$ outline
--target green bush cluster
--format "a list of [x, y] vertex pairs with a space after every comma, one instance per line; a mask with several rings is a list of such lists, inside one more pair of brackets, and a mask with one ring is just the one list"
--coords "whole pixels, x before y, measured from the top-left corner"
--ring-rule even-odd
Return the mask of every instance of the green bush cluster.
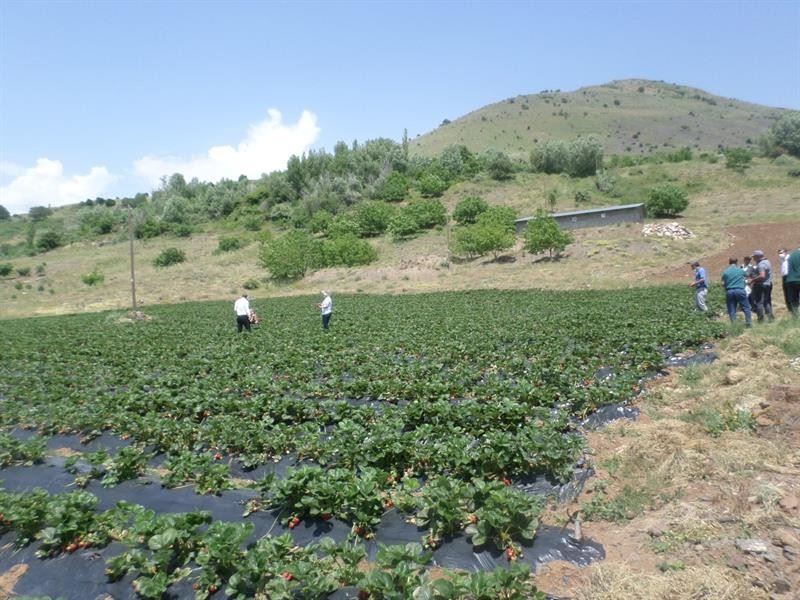
[[162, 251], [153, 261], [154, 266], [159, 267], [165, 267], [185, 262], [186, 258], [185, 252], [175, 247], [171, 247]]
[[648, 198], [646, 202], [647, 214], [657, 217], [670, 217], [678, 215], [688, 207], [689, 202], [687, 193], [682, 189], [671, 184], [663, 184], [653, 188], [649, 191]]

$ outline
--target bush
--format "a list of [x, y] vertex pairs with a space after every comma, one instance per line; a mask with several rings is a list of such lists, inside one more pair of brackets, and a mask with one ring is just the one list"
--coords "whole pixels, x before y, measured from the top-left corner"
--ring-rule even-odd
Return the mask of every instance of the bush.
[[788, 171], [788, 176], [793, 177], [800, 177], [800, 168], [796, 169], [792, 169]]
[[389, 202], [395, 202], [404, 200], [408, 194], [409, 184], [408, 180], [403, 174], [396, 172], [392, 172], [377, 188], [374, 195], [377, 199]]
[[30, 275], [31, 269], [28, 265], [27, 267], [21, 267], [16, 269], [16, 272], [18, 276], [25, 277], [29, 275]]
[[45, 232], [38, 237], [35, 244], [37, 250], [44, 252], [55, 249], [61, 246], [63, 242], [61, 235], [58, 232], [50, 230]]
[[51, 215], [53, 211], [48, 207], [38, 206], [29, 208], [29, 215], [33, 221], [41, 221], [45, 219]]
[[333, 215], [329, 212], [325, 210], [318, 210], [311, 218], [308, 226], [310, 231], [313, 233], [322, 234], [327, 234], [333, 221]]
[[591, 199], [591, 195], [587, 192], [583, 191], [577, 191], [574, 196], [575, 204], [577, 205], [590, 203]]
[[104, 283], [104, 275], [95, 269], [90, 273], [81, 275], [81, 281], [85, 284], [89, 286], [93, 286], [100, 283]]
[[374, 201], [361, 203], [356, 210], [355, 217], [359, 227], [359, 232], [362, 237], [370, 237], [380, 235], [386, 231], [394, 213], [393, 207], [383, 202]]
[[257, 289], [261, 286], [258, 280], [252, 278], [245, 281], [242, 285], [242, 287], [247, 290], [252, 290]]
[[260, 260], [263, 266], [267, 268], [274, 279], [300, 279], [310, 270], [320, 264], [320, 243], [308, 233], [302, 230], [292, 230], [285, 235], [272, 241], [263, 244], [260, 254]]
[[327, 240], [322, 243], [321, 258], [320, 266], [328, 267], [341, 266], [353, 266], [369, 264], [377, 259], [377, 251], [365, 240], [361, 239], [356, 236], [351, 234], [341, 236]]
[[486, 169], [492, 179], [499, 181], [507, 180], [513, 178], [514, 174], [514, 166], [510, 158], [504, 152], [490, 152], [486, 158]]
[[650, 190], [646, 204], [648, 214], [657, 217], [669, 217], [677, 215], [687, 208], [689, 203], [687, 195], [685, 191], [671, 184], [665, 184], [656, 187]]
[[293, 212], [291, 205], [284, 203], [273, 206], [270, 212], [270, 220], [284, 226], [291, 220]]
[[159, 236], [169, 230], [166, 224], [151, 217], [147, 217], [144, 221], [136, 225], [134, 230], [134, 234], [137, 239], [150, 239]]
[[532, 254], [538, 254], [545, 251], [549, 251], [550, 256], [556, 255], [563, 251], [574, 239], [573, 235], [569, 232], [561, 230], [557, 223], [551, 216], [547, 215], [540, 211], [535, 218], [529, 221], [524, 236], [524, 249]]
[[448, 186], [447, 182], [437, 175], [428, 173], [424, 175], [420, 178], [418, 186], [421, 195], [426, 198], [439, 197], [447, 190]]
[[404, 211], [392, 218], [388, 230], [394, 239], [405, 239], [410, 237], [417, 233], [418, 229], [416, 221], [405, 211]]
[[154, 266], [159, 267], [164, 267], [185, 262], [186, 258], [184, 251], [171, 247], [162, 251], [153, 261]]
[[615, 177], [606, 171], [598, 171], [596, 175], [595, 184], [596, 187], [600, 192], [608, 194], [613, 192], [616, 182]]
[[493, 226], [497, 226], [512, 234], [515, 234], [516, 226], [515, 222], [517, 215], [516, 211], [510, 207], [500, 206], [492, 206], [478, 216], [476, 223], [480, 225]]
[[7, 276], [11, 274], [14, 268], [12, 264], [10, 263], [4, 263], [0, 264], [0, 276], [4, 276], [3, 277]]
[[10, 213], [4, 206], [0, 205], [0, 220], [8, 220], [12, 217]]
[[244, 228], [249, 231], [260, 231], [262, 227], [263, 223], [263, 219], [259, 217], [255, 216], [244, 218], [243, 223]]
[[742, 173], [748, 167], [752, 160], [752, 155], [746, 148], [735, 148], [725, 151], [726, 167]]
[[36, 266], [35, 270], [37, 275], [42, 275], [45, 273], [46, 263], [41, 263], [37, 265]]
[[359, 224], [352, 215], [339, 215], [333, 219], [328, 229], [328, 235], [331, 237], [336, 237], [344, 235], [351, 234], [358, 236], [361, 232]]
[[481, 198], [476, 196], [469, 196], [458, 202], [453, 213], [453, 218], [458, 224], [463, 225], [474, 224], [477, 220], [478, 216], [489, 208], [488, 203]]
[[478, 222], [477, 224], [459, 228], [455, 231], [454, 240], [454, 250], [456, 254], [471, 256], [482, 256], [490, 252], [497, 256], [500, 251], [510, 248], [514, 245], [515, 237], [513, 233], [501, 225], [494, 223], [484, 223]]
[[777, 121], [772, 126], [769, 132], [761, 141], [761, 145], [767, 155], [775, 156], [784, 153], [800, 158], [800, 113], [795, 112], [785, 114]]
[[442, 203], [437, 199], [432, 200], [416, 200], [411, 202], [401, 211], [415, 222], [418, 229], [428, 229], [447, 224], [447, 219], [446, 210]]
[[533, 170], [546, 173], [567, 173], [574, 177], [583, 177], [595, 174], [603, 163], [603, 146], [595, 136], [587, 136], [578, 138], [569, 143], [559, 140], [555, 140], [542, 143], [531, 153], [530, 160]]
[[243, 245], [241, 241], [238, 237], [224, 237], [219, 239], [218, 243], [217, 252], [228, 252], [237, 250], [241, 249]]
[[194, 231], [194, 227], [191, 225], [183, 223], [175, 223], [168, 226], [168, 230], [177, 237], [186, 238], [191, 236]]

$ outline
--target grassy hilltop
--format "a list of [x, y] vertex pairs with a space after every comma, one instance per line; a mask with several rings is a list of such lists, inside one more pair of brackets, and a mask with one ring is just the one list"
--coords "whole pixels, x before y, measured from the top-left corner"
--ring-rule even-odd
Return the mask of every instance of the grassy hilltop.
[[539, 142], [556, 139], [572, 139], [580, 135], [598, 134], [607, 154], [627, 153], [646, 154], [671, 148], [715, 149], [719, 147], [743, 147], [756, 144], [758, 139], [769, 126], [786, 111], [713, 95], [700, 89], [650, 80], [629, 79], [581, 88], [570, 93], [554, 90], [514, 97], [479, 108], [413, 140], [412, 148], [423, 155], [432, 156], [451, 144], [464, 144], [474, 152], [492, 149], [523, 157]]

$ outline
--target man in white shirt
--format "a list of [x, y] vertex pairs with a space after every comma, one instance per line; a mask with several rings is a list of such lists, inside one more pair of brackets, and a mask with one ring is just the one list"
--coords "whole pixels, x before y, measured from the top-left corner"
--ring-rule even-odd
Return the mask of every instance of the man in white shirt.
[[245, 327], [248, 331], [251, 331], [250, 320], [250, 307], [247, 294], [243, 294], [240, 298], [235, 301], [234, 308], [236, 316], [237, 330], [240, 334]]
[[333, 306], [332, 300], [328, 292], [324, 291], [320, 291], [323, 298], [322, 302], [318, 303], [316, 306], [320, 309], [322, 318], [323, 329], [328, 330], [329, 326], [329, 322], [332, 314]]

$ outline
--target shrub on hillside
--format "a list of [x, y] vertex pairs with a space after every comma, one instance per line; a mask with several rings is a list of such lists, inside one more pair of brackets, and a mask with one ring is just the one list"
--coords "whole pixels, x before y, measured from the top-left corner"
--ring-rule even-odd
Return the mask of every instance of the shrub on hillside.
[[784, 153], [800, 158], [800, 112], [792, 112], [783, 115], [780, 119], [773, 124], [769, 131], [760, 141], [760, 145], [764, 153], [769, 156], [777, 156]]
[[396, 172], [392, 172], [383, 182], [378, 185], [375, 191], [375, 196], [377, 199], [389, 202], [395, 202], [404, 200], [408, 194], [409, 184], [408, 180], [403, 174]]
[[333, 221], [333, 215], [329, 212], [325, 210], [318, 210], [311, 218], [308, 225], [309, 229], [312, 233], [327, 234]]
[[424, 175], [420, 178], [418, 186], [421, 195], [426, 198], [439, 197], [447, 190], [448, 186], [447, 182], [442, 178], [434, 174], [430, 173]]
[[725, 151], [726, 167], [741, 172], [748, 168], [752, 160], [752, 155], [746, 148], [733, 148]]
[[0, 266], [0, 276], [5, 277], [11, 274], [14, 269], [13, 265], [10, 263], [1, 263]]
[[457, 228], [454, 235], [453, 249], [456, 254], [470, 256], [482, 256], [491, 252], [496, 256], [500, 252], [513, 246], [515, 241], [515, 235], [500, 224], [494, 223], [483, 223], [479, 222], [475, 224]]
[[480, 225], [489, 226], [497, 226], [512, 234], [515, 234], [515, 221], [517, 217], [516, 211], [512, 208], [504, 206], [492, 206], [478, 216], [476, 223]]
[[292, 230], [280, 238], [264, 243], [260, 252], [260, 260], [263, 266], [269, 270], [272, 277], [276, 279], [300, 279], [310, 270], [316, 267], [320, 262], [320, 242], [316, 240], [308, 233], [302, 230]]
[[229, 236], [231, 237], [223, 237], [218, 240], [217, 252], [226, 252], [235, 251], [241, 249], [243, 246], [241, 239], [237, 237]]
[[524, 236], [524, 249], [532, 254], [538, 254], [548, 250], [551, 257], [560, 253], [575, 239], [570, 232], [561, 230], [556, 221], [551, 216], [547, 215], [540, 211], [535, 218], [529, 221]]
[[648, 214], [657, 217], [671, 217], [679, 214], [687, 208], [689, 203], [687, 193], [682, 189], [670, 184], [663, 184], [650, 190], [646, 204]]
[[369, 242], [351, 234], [348, 234], [323, 241], [321, 251], [321, 262], [320, 266], [328, 267], [345, 266], [349, 267], [368, 264], [377, 260], [377, 251], [371, 246]]
[[260, 282], [256, 279], [252, 278], [245, 281], [242, 285], [242, 287], [247, 290], [251, 290], [258, 289], [260, 286]]
[[134, 234], [137, 239], [148, 239], [156, 237], [166, 232], [168, 228], [166, 224], [159, 221], [152, 217], [148, 217], [143, 221], [135, 226]]
[[513, 178], [515, 169], [511, 159], [504, 152], [495, 151], [487, 153], [485, 160], [486, 164], [486, 169], [490, 177], [497, 181], [503, 181]]
[[162, 251], [153, 261], [154, 266], [159, 267], [165, 267], [185, 262], [186, 258], [185, 252], [179, 249], [171, 247]]
[[394, 208], [383, 202], [376, 201], [362, 202], [357, 208], [355, 212], [355, 219], [359, 227], [359, 232], [362, 237], [371, 237], [383, 234], [387, 229], [394, 214]]
[[404, 211], [394, 216], [389, 226], [388, 231], [395, 240], [407, 239], [417, 233], [418, 227], [414, 219]]
[[169, 225], [168, 229], [171, 233], [177, 237], [186, 238], [191, 236], [194, 232], [194, 228], [192, 225], [183, 223], [175, 223]]
[[263, 223], [263, 218], [256, 216], [246, 217], [243, 221], [243, 225], [246, 230], [251, 231], [260, 231], [262, 227]]
[[607, 171], [602, 170], [597, 172], [595, 181], [595, 185], [598, 190], [603, 193], [609, 194], [613, 192], [615, 187], [616, 181], [615, 177]]
[[29, 213], [30, 218], [34, 221], [41, 221], [45, 219], [51, 215], [53, 211], [49, 207], [39, 206], [34, 206], [29, 209]]
[[81, 275], [81, 281], [85, 284], [89, 286], [93, 286], [104, 282], [104, 275], [95, 269], [90, 273]]
[[548, 173], [566, 173], [575, 177], [583, 177], [595, 174], [603, 163], [603, 146], [595, 136], [587, 136], [578, 138], [570, 142], [555, 140], [545, 142], [539, 145], [531, 152], [530, 159], [531, 165], [534, 171]]
[[62, 237], [57, 231], [50, 230], [41, 234], [36, 240], [35, 247], [41, 252], [46, 252], [57, 248], [61, 246], [63, 242]]
[[481, 198], [476, 196], [469, 196], [458, 202], [453, 213], [453, 219], [460, 225], [474, 224], [480, 214], [486, 211], [489, 207], [488, 203]]
[[2, 205], [0, 205], [0, 220], [8, 220], [12, 217], [11, 216], [10, 212]]
[[25, 277], [29, 275], [30, 275], [31, 270], [32, 269], [28, 266], [24, 267], [16, 268], [16, 272], [18, 276]]
[[335, 237], [349, 234], [360, 235], [361, 230], [359, 224], [352, 215], [337, 215], [331, 222], [328, 228], [328, 235], [331, 237]]
[[411, 218], [416, 224], [418, 229], [428, 229], [447, 224], [447, 216], [445, 206], [437, 199], [424, 199], [422, 200], [415, 200], [411, 202], [404, 208], [402, 212]]

